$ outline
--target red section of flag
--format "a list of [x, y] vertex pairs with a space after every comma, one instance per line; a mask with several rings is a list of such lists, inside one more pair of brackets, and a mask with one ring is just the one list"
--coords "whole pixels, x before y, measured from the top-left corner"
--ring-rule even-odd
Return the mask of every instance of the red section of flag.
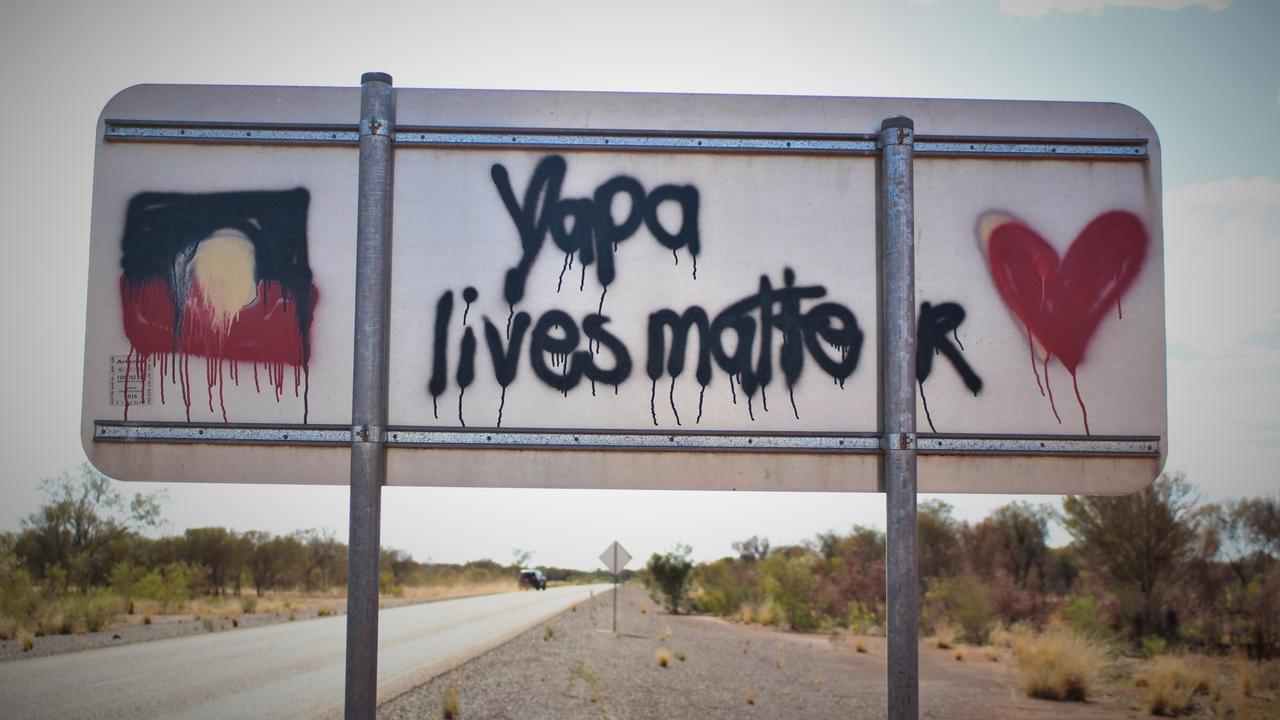
[[219, 324], [209, 306], [203, 302], [198, 283], [189, 286], [180, 321], [175, 311], [175, 303], [168, 284], [159, 278], [132, 285], [122, 276], [120, 284], [125, 333], [137, 354], [144, 357], [172, 353], [243, 362], [307, 365], [306, 349], [309, 345], [301, 335], [297, 310], [300, 302], [305, 302], [312, 315], [318, 299], [318, 291], [313, 284], [307, 298], [287, 297], [277, 281], [258, 281], [256, 301], [240, 310], [235, 319]]

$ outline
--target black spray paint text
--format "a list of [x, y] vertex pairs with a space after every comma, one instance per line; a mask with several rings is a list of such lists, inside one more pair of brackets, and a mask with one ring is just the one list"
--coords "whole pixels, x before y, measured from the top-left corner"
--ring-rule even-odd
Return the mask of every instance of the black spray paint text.
[[[566, 265], [577, 255], [585, 278], [586, 267], [595, 263], [597, 279], [606, 290], [616, 277], [614, 255], [618, 244], [634, 235], [643, 223], [656, 240], [674, 253], [685, 247], [693, 258], [696, 278], [696, 258], [700, 251], [698, 227], [699, 193], [692, 185], [662, 184], [647, 193], [639, 181], [627, 175], [617, 175], [596, 188], [591, 198], [561, 198], [560, 194], [568, 165], [562, 156], [552, 155], [544, 158], [537, 165], [525, 191], [523, 203], [517, 201], [507, 170], [501, 163], [491, 167], [492, 180], [519, 234], [522, 254], [518, 264], [507, 271], [504, 281], [504, 298], [512, 307], [523, 299], [527, 278], [549, 232], [556, 246], [566, 254]], [[659, 219], [659, 208], [664, 203], [674, 203], [680, 211], [679, 229], [671, 232]], [[613, 214], [614, 200], [624, 196], [630, 201], [626, 214], [620, 221]]]
[[[822, 370], [841, 383], [855, 372], [864, 338], [851, 309], [832, 301], [801, 306], [826, 296], [823, 285], [797, 286], [794, 271], [785, 270], [783, 287], [775, 289], [767, 276], [761, 276], [757, 292], [727, 306], [713, 317], [702, 306], [690, 306], [682, 312], [663, 308], [648, 315], [646, 372], [654, 384], [665, 375], [673, 380], [683, 374], [693, 329], [697, 330], [694, 377], [703, 389], [712, 382], [712, 363], [737, 381], [749, 400], [772, 382], [775, 353], [788, 389], [801, 377], [806, 350]], [[487, 317], [483, 318], [483, 333], [496, 382], [505, 390], [517, 377], [527, 334], [529, 367], [542, 383], [566, 394], [585, 379], [594, 384], [620, 386], [633, 372], [633, 359], [626, 345], [606, 327], [611, 318], [600, 314], [586, 315], [580, 326], [567, 312], [551, 308], [535, 319], [524, 311], [513, 314], [507, 335]], [[427, 387], [434, 400], [447, 389], [449, 370], [448, 348], [455, 294], [450, 290], [442, 294], [436, 302], [432, 374]], [[462, 394], [475, 379], [476, 332], [468, 325], [463, 331], [454, 380]], [[478, 295], [470, 286], [463, 294], [468, 306]]]
[[[604, 294], [598, 311], [578, 320], [561, 309], [547, 309], [536, 318], [514, 307], [524, 298], [526, 281], [548, 234], [566, 257], [561, 277], [577, 255], [585, 284], [586, 267], [593, 264], [604, 293], [617, 276], [614, 259], [618, 244], [634, 235], [642, 225], [679, 260], [678, 250], [686, 248], [695, 263], [701, 249], [698, 227], [699, 193], [692, 185], [662, 184], [647, 193], [639, 180], [620, 174], [598, 186], [590, 198], [560, 198], [568, 167], [564, 157], [551, 155], [537, 163], [520, 203], [503, 164], [493, 164], [490, 175], [518, 234], [521, 250], [520, 262], [506, 271], [502, 292], [509, 309], [504, 331], [487, 317], [483, 317], [483, 341], [502, 394], [496, 421], [500, 427], [507, 389], [516, 379], [526, 352], [530, 369], [540, 382], [566, 395], [586, 379], [595, 395], [597, 384], [619, 386], [630, 377], [637, 362], [624, 342], [608, 328], [612, 319], [603, 313]], [[864, 337], [853, 311], [843, 304], [822, 300], [828, 293], [823, 285], [798, 285], [795, 273], [786, 267], [779, 288], [764, 274], [754, 292], [712, 314], [699, 305], [658, 309], [647, 317], [644, 369], [651, 382], [650, 407], [654, 425], [658, 424], [655, 402], [658, 380], [670, 377], [669, 397], [677, 425], [681, 423], [674, 397], [675, 384], [692, 354], [694, 377], [700, 388], [697, 422], [701, 421], [703, 397], [717, 366], [728, 378], [734, 405], [740, 388], [745, 396], [747, 413], [754, 419], [753, 398], [759, 394], [764, 410], [768, 410], [767, 388], [779, 374], [789, 394], [794, 415], [799, 418], [794, 393], [808, 355], [840, 388], [857, 369]], [[982, 381], [964, 359], [957, 331], [966, 314], [958, 303], [925, 304], [920, 309], [916, 374], [922, 393], [936, 353], [950, 361], [972, 393], [980, 392]], [[439, 398], [450, 382], [450, 330], [453, 326], [454, 294], [450, 289], [437, 298], [433, 330], [432, 368], [428, 386], [437, 418]], [[458, 421], [464, 425], [463, 396], [475, 379], [480, 340], [476, 329], [466, 323], [471, 306], [480, 296], [470, 285], [463, 290], [462, 334], [452, 380], [458, 385]], [[669, 228], [659, 216], [662, 204], [670, 203], [679, 215], [678, 229]], [[622, 196], [629, 202], [624, 218], [615, 217], [614, 204]]]

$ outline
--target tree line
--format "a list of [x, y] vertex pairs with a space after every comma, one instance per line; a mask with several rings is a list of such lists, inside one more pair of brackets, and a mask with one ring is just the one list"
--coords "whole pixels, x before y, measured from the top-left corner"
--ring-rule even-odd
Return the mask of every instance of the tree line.
[[[197, 596], [258, 595], [283, 591], [311, 593], [346, 587], [348, 548], [331, 530], [306, 529], [283, 535], [258, 530], [238, 531], [222, 527], [189, 528], [178, 534], [147, 537], [162, 530], [162, 493], [139, 493], [128, 499], [105, 477], [83, 464], [77, 472], [43, 482], [45, 502], [20, 522], [20, 530], [0, 535], [0, 619], [17, 620], [31, 616], [35, 605], [66, 596], [95, 596], [105, 593], [123, 600], [131, 613], [134, 598], [156, 600], [171, 608]], [[532, 553], [519, 551], [516, 565], [506, 565], [487, 559], [460, 564], [419, 562], [402, 549], [382, 548], [380, 556], [381, 592], [396, 595], [405, 587], [514, 582], [520, 565], [528, 562]], [[606, 574], [547, 567], [543, 571], [552, 582], [604, 581]]]
[[[1176, 475], [1163, 475], [1144, 491], [1121, 497], [1065, 496], [1060, 509], [1012, 501], [974, 524], [956, 519], [950, 504], [930, 499], [918, 505], [919, 575], [922, 631], [929, 633], [944, 625], [955, 628], [968, 642], [983, 644], [997, 626], [1065, 624], [1080, 632], [1157, 652], [1170, 644], [1207, 649], [1244, 648], [1255, 657], [1274, 657], [1280, 649], [1280, 495], [1206, 504], [1196, 486]], [[650, 558], [644, 574], [652, 593], [674, 611], [686, 609], [781, 624], [800, 630], [842, 626], [861, 632], [885, 623], [885, 535], [879, 528], [856, 526], [846, 533], [825, 532], [802, 544], [776, 548], [759, 536], [732, 544], [736, 555], [695, 565], [686, 546]], [[1072, 539], [1063, 547], [1048, 546], [1050, 524], [1057, 522]]]

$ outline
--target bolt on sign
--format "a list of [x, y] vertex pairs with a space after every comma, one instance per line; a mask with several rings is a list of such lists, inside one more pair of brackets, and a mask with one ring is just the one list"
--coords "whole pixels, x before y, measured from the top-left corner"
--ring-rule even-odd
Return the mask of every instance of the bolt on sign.
[[[919, 483], [922, 491], [1121, 493], [1141, 488], [1160, 472], [1167, 449], [1159, 147], [1153, 128], [1138, 112], [1118, 104], [716, 96], [399, 89], [396, 104], [388, 468], [389, 484], [737, 490], [877, 490], [878, 483], [877, 131], [886, 116], [914, 118]], [[111, 100], [98, 123], [81, 435], [92, 462], [113, 477], [155, 480], [345, 483], [350, 437], [359, 89], [137, 85]]]

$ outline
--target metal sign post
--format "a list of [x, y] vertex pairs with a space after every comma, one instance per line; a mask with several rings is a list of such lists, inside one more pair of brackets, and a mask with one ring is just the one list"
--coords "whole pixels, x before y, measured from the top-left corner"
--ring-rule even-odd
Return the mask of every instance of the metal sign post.
[[914, 269], [913, 120], [901, 116], [884, 119], [878, 141], [881, 151], [878, 224], [880, 264], [882, 334], [881, 357], [882, 481], [887, 500], [888, 716], [894, 720], [919, 718], [917, 613], [916, 442], [916, 326]]
[[619, 572], [633, 559], [629, 552], [615, 540], [599, 557], [613, 576], [614, 581], [613, 600], [613, 632], [617, 633], [617, 612]]
[[356, 286], [351, 444], [349, 565], [347, 621], [345, 719], [360, 720], [375, 717], [377, 696], [377, 677], [380, 517], [381, 488], [386, 478], [385, 428], [387, 419], [389, 318], [393, 181], [393, 143], [395, 111], [391, 77], [381, 72], [362, 75], [359, 158]]

